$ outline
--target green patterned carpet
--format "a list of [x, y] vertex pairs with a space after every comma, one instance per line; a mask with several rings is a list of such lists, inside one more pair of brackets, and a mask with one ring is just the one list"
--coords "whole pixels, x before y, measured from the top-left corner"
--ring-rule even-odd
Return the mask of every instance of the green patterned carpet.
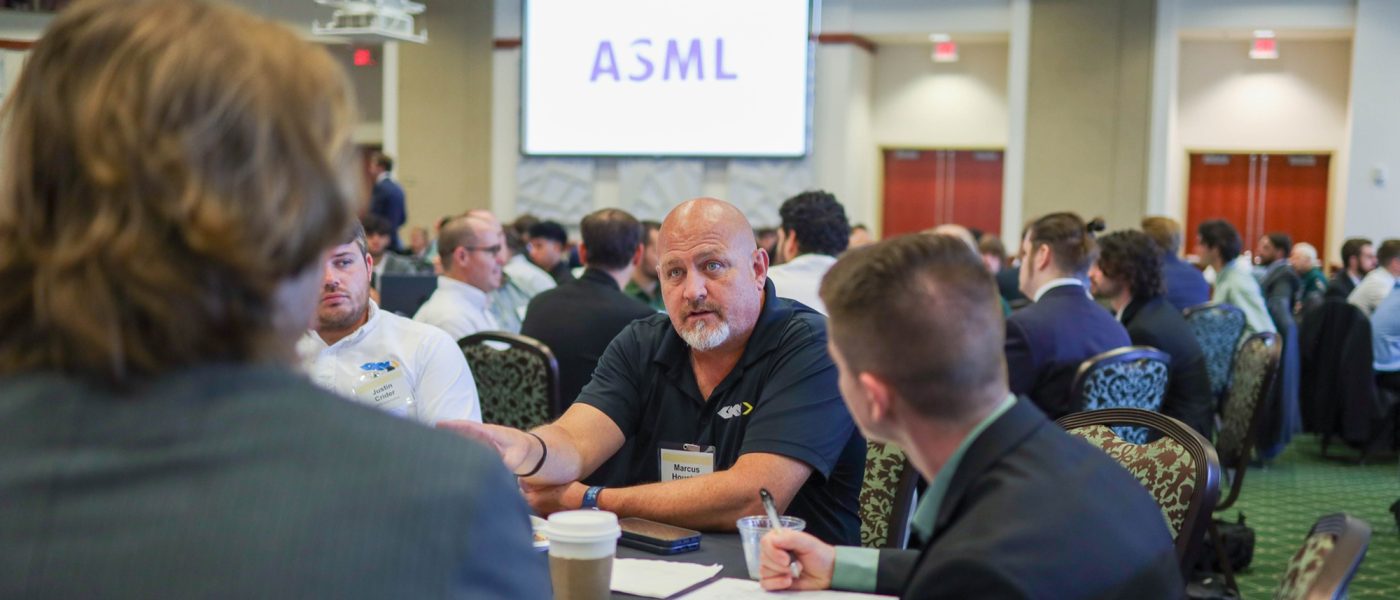
[[[1363, 562], [1349, 589], [1349, 597], [1356, 599], [1400, 599], [1400, 541], [1394, 518], [1387, 508], [1400, 497], [1400, 468], [1395, 457], [1373, 459], [1372, 464], [1361, 466], [1320, 457], [1320, 443], [1313, 435], [1297, 437], [1288, 449], [1265, 469], [1251, 468], [1247, 474], [1240, 498], [1234, 507], [1216, 516], [1233, 521], [1237, 511], [1243, 511], [1249, 525], [1255, 529], [1257, 541], [1253, 564], [1238, 579], [1243, 599], [1250, 600], [1272, 598], [1287, 562], [1300, 546], [1307, 531], [1319, 516], [1335, 512], [1344, 512], [1368, 522], [1372, 528], [1371, 542]], [[1350, 449], [1333, 444], [1329, 454], [1353, 459], [1357, 454]]]

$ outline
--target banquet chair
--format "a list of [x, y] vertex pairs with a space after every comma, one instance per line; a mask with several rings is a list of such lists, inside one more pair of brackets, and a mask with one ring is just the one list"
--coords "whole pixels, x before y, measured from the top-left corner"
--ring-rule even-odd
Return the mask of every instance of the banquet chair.
[[482, 332], [467, 336], [459, 341], [459, 345], [467, 360], [476, 384], [484, 423], [502, 425], [527, 430], [547, 423], [558, 417], [563, 411], [559, 391], [559, 371], [557, 361], [548, 347], [534, 338], [506, 332]]
[[[1220, 428], [1216, 435], [1216, 448], [1224, 468], [1224, 480], [1229, 481], [1229, 490], [1224, 500], [1216, 504], [1215, 511], [1222, 511], [1233, 506], [1239, 496], [1257, 438], [1264, 425], [1265, 413], [1262, 408], [1270, 396], [1277, 374], [1282, 348], [1281, 337], [1274, 333], [1265, 332], [1252, 335], [1241, 344], [1236, 354], [1231, 371], [1231, 383], [1222, 406]], [[1233, 571], [1222, 544], [1213, 544], [1219, 566], [1230, 589], [1238, 590]], [[1214, 520], [1209, 522], [1210, 540], [1223, 539]]]
[[[1160, 413], [1166, 393], [1171, 356], [1149, 346], [1131, 346], [1108, 351], [1085, 360], [1078, 370], [1070, 389], [1072, 404], [1079, 410], [1089, 411], [1111, 408], [1135, 408]], [[1117, 435], [1132, 443], [1141, 444], [1148, 442], [1148, 431], [1142, 428], [1117, 426], [1113, 429]]]
[[[1219, 493], [1220, 464], [1214, 449], [1204, 437], [1180, 421], [1159, 413], [1133, 408], [1112, 408], [1071, 414], [1058, 419], [1057, 423], [1071, 434], [1080, 437], [1103, 450], [1139, 479], [1157, 501], [1174, 540], [1176, 553], [1184, 578], [1188, 577]], [[1160, 434], [1160, 438], [1148, 444], [1134, 444], [1118, 436], [1112, 427], [1120, 425], [1142, 427]]]
[[859, 497], [861, 524], [860, 538], [862, 547], [902, 549], [908, 547], [909, 525], [913, 513], [919, 476], [904, 453], [895, 445], [876, 442], [867, 442], [866, 466], [864, 478]]
[[1269, 397], [1277, 375], [1282, 343], [1278, 334], [1265, 332], [1252, 335], [1240, 345], [1231, 370], [1231, 383], [1221, 409], [1221, 425], [1216, 437], [1215, 445], [1230, 484], [1228, 495], [1216, 508], [1218, 512], [1231, 507], [1238, 498], [1255, 443], [1262, 427], [1265, 414], [1262, 408]]
[[1184, 309], [1183, 313], [1203, 351], [1212, 394], [1218, 401], [1223, 398], [1230, 383], [1231, 369], [1238, 344], [1245, 332], [1246, 320], [1243, 312], [1235, 306], [1225, 303], [1208, 303]]
[[1274, 596], [1276, 600], [1316, 600], [1345, 598], [1347, 587], [1364, 557], [1369, 543], [1371, 528], [1367, 523], [1343, 513], [1322, 516], [1313, 526], [1306, 537], [1302, 546], [1292, 557]]

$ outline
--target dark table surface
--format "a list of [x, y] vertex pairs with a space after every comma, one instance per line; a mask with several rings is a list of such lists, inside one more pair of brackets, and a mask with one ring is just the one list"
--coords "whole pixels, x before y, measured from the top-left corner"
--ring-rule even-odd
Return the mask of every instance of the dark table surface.
[[[661, 560], [701, 564], [720, 564], [722, 568], [719, 577], [748, 578], [748, 572], [739, 535], [735, 533], [704, 533], [699, 550], [675, 555], [660, 555], [620, 545], [618, 546], [616, 556], [622, 558]], [[614, 592], [611, 597], [619, 599], [628, 599], [637, 597]]]

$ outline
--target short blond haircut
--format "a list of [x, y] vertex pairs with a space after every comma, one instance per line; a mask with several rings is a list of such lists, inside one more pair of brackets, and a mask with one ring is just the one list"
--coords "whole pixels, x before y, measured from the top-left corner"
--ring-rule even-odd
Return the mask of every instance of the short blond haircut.
[[1174, 256], [1179, 253], [1183, 242], [1183, 233], [1181, 225], [1173, 219], [1162, 216], [1148, 216], [1141, 221], [1142, 229], [1157, 245], [1161, 251]]
[[111, 0], [78, 2], [57, 17], [36, 45], [4, 110], [6, 166], [0, 186], [0, 280], [6, 283], [0, 306], [0, 375], [47, 369], [119, 385], [204, 363], [286, 360], [291, 350], [277, 304], [278, 289], [295, 276], [308, 276], [326, 249], [340, 243], [350, 230], [356, 193], [355, 154], [350, 136], [355, 110], [343, 72], [328, 54], [282, 26], [227, 6], [191, 0]]

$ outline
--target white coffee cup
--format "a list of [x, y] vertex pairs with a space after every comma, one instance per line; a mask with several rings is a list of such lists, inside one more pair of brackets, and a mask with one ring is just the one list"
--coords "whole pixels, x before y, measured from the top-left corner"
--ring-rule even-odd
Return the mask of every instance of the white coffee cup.
[[616, 515], [609, 512], [593, 510], [578, 510], [555, 513], [549, 517], [545, 530], [549, 543], [550, 570], [555, 600], [602, 600], [610, 597], [610, 581], [613, 559], [621, 532]]

